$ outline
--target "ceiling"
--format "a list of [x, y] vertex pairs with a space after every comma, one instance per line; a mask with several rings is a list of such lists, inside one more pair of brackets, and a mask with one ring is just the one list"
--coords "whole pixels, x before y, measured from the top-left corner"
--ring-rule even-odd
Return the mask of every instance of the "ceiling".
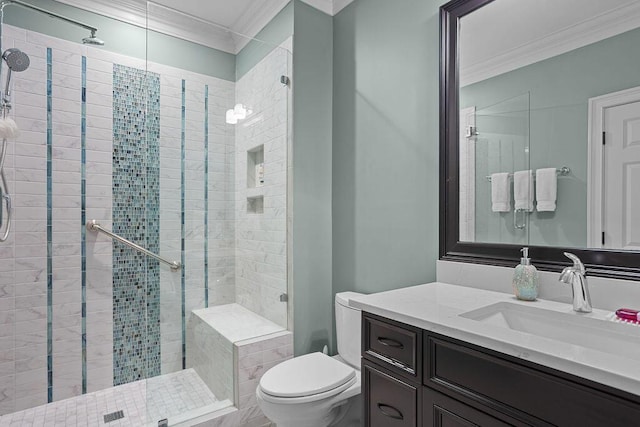
[[[140, 26], [146, 26], [150, 29], [230, 53], [236, 54], [269, 22], [288, 4], [291, 0], [182, 0], [178, 2], [174, 0], [155, 0], [151, 1], [139, 0], [55, 0], [63, 3]], [[334, 15], [355, 0], [301, 0], [329, 15]]]

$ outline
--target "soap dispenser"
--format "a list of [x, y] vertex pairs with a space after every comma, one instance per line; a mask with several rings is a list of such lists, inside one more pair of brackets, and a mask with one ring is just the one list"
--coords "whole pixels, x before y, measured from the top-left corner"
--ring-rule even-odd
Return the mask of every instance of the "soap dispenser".
[[531, 261], [528, 255], [529, 248], [525, 247], [521, 249], [523, 255], [520, 264], [515, 267], [512, 284], [513, 286], [515, 296], [521, 300], [531, 301], [536, 300], [538, 293], [538, 273], [535, 266], [531, 265]]

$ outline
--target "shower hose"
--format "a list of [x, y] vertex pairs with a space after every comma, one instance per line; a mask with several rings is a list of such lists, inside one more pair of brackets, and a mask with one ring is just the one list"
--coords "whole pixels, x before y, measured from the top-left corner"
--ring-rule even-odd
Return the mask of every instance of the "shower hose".
[[[3, 138], [1, 147], [0, 148], [0, 229], [3, 225], [5, 228], [4, 232], [0, 232], [0, 242], [6, 241], [9, 235], [11, 224], [11, 216], [12, 212], [11, 203], [11, 199], [7, 182], [4, 170], [4, 166], [7, 150], [7, 138]], [[2, 108], [2, 120], [6, 119], [7, 112], [6, 108]], [[6, 217], [2, 218], [2, 211], [4, 208], [2, 201], [6, 207]]]

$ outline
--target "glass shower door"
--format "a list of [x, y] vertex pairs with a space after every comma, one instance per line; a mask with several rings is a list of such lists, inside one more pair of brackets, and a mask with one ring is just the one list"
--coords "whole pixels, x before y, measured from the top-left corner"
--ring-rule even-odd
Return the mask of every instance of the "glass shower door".
[[[529, 238], [530, 211], [515, 209], [515, 199], [513, 174], [518, 171], [530, 170], [529, 141], [530, 115], [529, 106], [529, 94], [526, 93], [477, 110], [476, 119], [477, 135], [475, 145], [476, 154], [475, 169], [476, 221], [475, 225], [476, 241], [486, 243], [498, 243], [527, 245]], [[510, 172], [508, 188], [510, 203], [509, 212], [493, 212], [491, 200], [491, 173]], [[529, 192], [535, 190], [531, 185]]]
[[[146, 380], [147, 422], [154, 425], [165, 418], [173, 426], [198, 417], [211, 417], [216, 411], [234, 405], [239, 409], [248, 402], [247, 379], [239, 374], [240, 346], [270, 334], [286, 331], [288, 324], [287, 202], [289, 159], [290, 46], [281, 46], [222, 31], [234, 47], [226, 52], [212, 43], [221, 31], [203, 23], [196, 43], [156, 32], [157, 25], [169, 16], [191, 22], [194, 17], [148, 1], [147, 58], [146, 71], [148, 88], [147, 157], [158, 154], [150, 163], [158, 168], [158, 186], [148, 185], [148, 191], [157, 194], [147, 206], [147, 230], [158, 237], [159, 249], [163, 256], [180, 261], [183, 268], [176, 273], [162, 265], [149, 279], [148, 301], [146, 313], [150, 336], [148, 349], [153, 356], [145, 359], [150, 376]], [[255, 374], [268, 365], [261, 360]], [[174, 57], [167, 54], [167, 46], [173, 46]]]

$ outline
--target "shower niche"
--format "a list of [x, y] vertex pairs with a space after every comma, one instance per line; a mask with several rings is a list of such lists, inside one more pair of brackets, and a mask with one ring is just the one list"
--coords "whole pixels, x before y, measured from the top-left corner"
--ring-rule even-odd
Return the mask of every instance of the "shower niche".
[[247, 151], [247, 214], [260, 214], [264, 213], [264, 191], [263, 189], [265, 181], [264, 145], [259, 145]]
[[260, 188], [264, 186], [264, 145], [260, 145], [247, 151], [247, 188]]

